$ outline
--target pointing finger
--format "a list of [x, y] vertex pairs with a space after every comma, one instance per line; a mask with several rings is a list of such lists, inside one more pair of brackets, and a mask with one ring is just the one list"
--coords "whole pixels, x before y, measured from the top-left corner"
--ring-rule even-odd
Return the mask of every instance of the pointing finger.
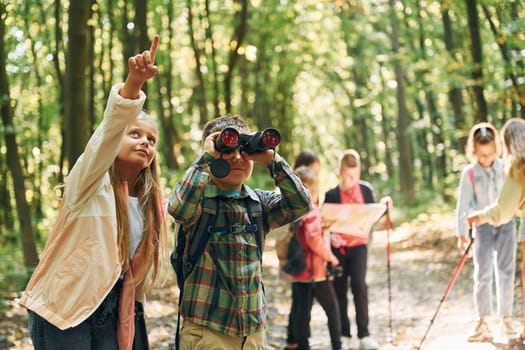
[[159, 41], [159, 37], [158, 34], [156, 34], [153, 39], [150, 50], [149, 49], [152, 63], [154, 63], [158, 46]]

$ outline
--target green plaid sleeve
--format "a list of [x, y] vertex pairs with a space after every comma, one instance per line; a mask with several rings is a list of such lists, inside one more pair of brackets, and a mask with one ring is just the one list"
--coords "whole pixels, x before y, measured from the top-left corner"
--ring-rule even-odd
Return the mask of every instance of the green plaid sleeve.
[[274, 176], [275, 184], [280, 190], [279, 192], [271, 191], [263, 191], [263, 203], [267, 217], [267, 221], [270, 229], [278, 227], [294, 221], [311, 211], [313, 207], [311, 201], [310, 194], [299, 178], [283, 158], [282, 160], [274, 165], [275, 177]]
[[181, 224], [186, 225], [190, 224], [198, 218], [200, 214], [199, 208], [205, 187], [209, 180], [207, 160], [207, 153], [203, 153], [186, 171], [182, 178], [177, 184], [173, 193], [169, 201], [168, 211], [175, 221]]

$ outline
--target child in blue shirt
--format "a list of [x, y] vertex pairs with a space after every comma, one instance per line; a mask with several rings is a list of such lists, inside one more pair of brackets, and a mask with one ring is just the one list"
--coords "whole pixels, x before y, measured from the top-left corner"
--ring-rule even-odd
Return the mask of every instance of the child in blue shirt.
[[[474, 273], [474, 301], [478, 312], [479, 320], [474, 332], [469, 336], [468, 341], [473, 342], [492, 342], [493, 334], [486, 321], [487, 317], [491, 316], [493, 310], [492, 303], [493, 276], [496, 276], [496, 283], [498, 315], [501, 319], [502, 332], [509, 337], [513, 337], [515, 333], [512, 323], [512, 311], [514, 296], [514, 289], [516, 250], [516, 242], [514, 218], [500, 226], [484, 224], [475, 228], [473, 249]], [[470, 164], [465, 167], [462, 172], [459, 187], [459, 195], [457, 205], [457, 225], [458, 247], [463, 250], [468, 242], [468, 228], [466, 218], [470, 213], [486, 206], [496, 201], [504, 180], [503, 162], [499, 157], [499, 145], [498, 134], [494, 126], [489, 123], [478, 123], [472, 128], [467, 141], [466, 154]]]

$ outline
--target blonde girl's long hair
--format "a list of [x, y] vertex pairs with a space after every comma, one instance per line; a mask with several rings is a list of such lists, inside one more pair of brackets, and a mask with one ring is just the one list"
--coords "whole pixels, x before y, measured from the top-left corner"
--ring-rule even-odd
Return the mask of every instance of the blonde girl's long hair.
[[511, 158], [511, 164], [509, 174], [512, 178], [520, 180], [525, 180], [525, 121], [520, 118], [510, 118], [504, 125], [501, 132], [505, 147], [505, 156]]
[[495, 147], [497, 156], [501, 156], [501, 144], [499, 140], [499, 136], [497, 131], [494, 125], [490, 123], [486, 122], [482, 122], [474, 125], [471, 129], [468, 137], [466, 146], [465, 150], [466, 156], [470, 163], [474, 163], [477, 161], [477, 157], [475, 155], [476, 145], [485, 145], [494, 142]]
[[[167, 246], [167, 237], [164, 208], [157, 156], [155, 156], [149, 167], [142, 169], [138, 176], [134, 189], [137, 193], [143, 216], [144, 228], [142, 240], [146, 243], [139, 246], [142, 251], [142, 262], [134, 275], [135, 284], [139, 285], [148, 279], [149, 283], [145, 284], [146, 288], [151, 288], [158, 276], [164, 262], [168, 261]], [[122, 272], [126, 271], [131, 267], [130, 248], [130, 233], [128, 201], [127, 194], [124, 190], [123, 182], [116, 170], [114, 162], [109, 171], [112, 185], [114, 190], [116, 204], [119, 259], [122, 265]], [[154, 123], [153, 119], [143, 112], [138, 118], [150, 120]]]

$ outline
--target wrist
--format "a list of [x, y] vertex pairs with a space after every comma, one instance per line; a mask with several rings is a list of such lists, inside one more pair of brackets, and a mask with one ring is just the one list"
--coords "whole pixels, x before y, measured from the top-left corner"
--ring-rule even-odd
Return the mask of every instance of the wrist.
[[270, 162], [267, 166], [268, 170], [269, 168], [270, 176], [275, 179], [276, 175], [277, 177], [277, 173], [276, 169], [278, 168], [282, 169], [282, 158], [276, 153], [275, 152], [275, 156]]
[[121, 87], [119, 91], [119, 95], [124, 98], [131, 99], [135, 99], [139, 98], [141, 89], [144, 82], [140, 81], [136, 81], [132, 79], [128, 76], [124, 83]]

